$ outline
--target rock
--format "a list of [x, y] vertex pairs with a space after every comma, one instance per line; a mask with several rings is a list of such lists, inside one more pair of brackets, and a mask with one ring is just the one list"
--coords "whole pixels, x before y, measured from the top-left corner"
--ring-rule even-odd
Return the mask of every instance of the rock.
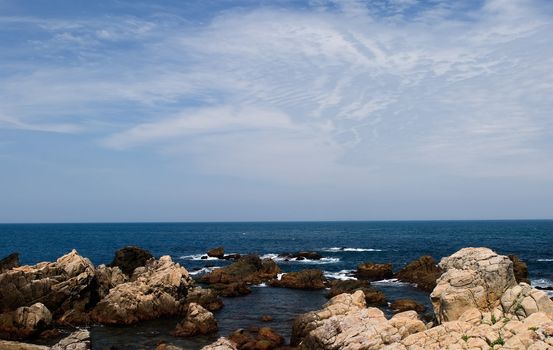
[[508, 255], [508, 257], [513, 263], [513, 270], [515, 277], [516, 282], [518, 283], [523, 282], [529, 284], [530, 284], [530, 280], [528, 278], [528, 269], [527, 264], [514, 255]]
[[284, 338], [279, 334], [270, 328], [268, 327], [263, 327], [259, 329], [243, 330], [241, 329], [236, 331], [229, 335], [228, 340], [235, 345], [238, 350], [271, 350], [277, 348], [284, 343]]
[[217, 269], [201, 277], [201, 281], [212, 284], [220, 283], [225, 284], [240, 282], [240, 283], [257, 284], [268, 281], [276, 277], [280, 270], [274, 261], [270, 259], [261, 259], [257, 256], [253, 255], [249, 255], [240, 258], [239, 260], [225, 267]]
[[269, 322], [273, 321], [273, 317], [269, 315], [264, 315], [260, 317], [260, 321], [265, 322]]
[[6, 339], [23, 339], [37, 334], [51, 324], [52, 320], [52, 315], [43, 303], [36, 303], [29, 307], [20, 307], [13, 311], [1, 314], [0, 315], [0, 337]]
[[95, 272], [97, 287], [97, 295], [100, 300], [104, 298], [109, 292], [109, 290], [115, 287], [120, 284], [124, 283], [128, 281], [128, 276], [123, 273], [119, 267], [106, 267], [105, 265], [101, 265], [96, 268]]
[[525, 283], [521, 283], [509, 289], [501, 296], [500, 303], [500, 312], [512, 319], [517, 319], [521, 320], [526, 318], [535, 313], [541, 312], [553, 319], [553, 303], [546, 293], [536, 289]]
[[28, 306], [38, 302], [44, 304], [56, 319], [68, 311], [79, 312], [87, 312], [94, 299], [95, 290], [93, 284], [95, 277], [95, 268], [89, 260], [80, 256], [74, 249], [73, 251], [61, 257], [55, 262], [43, 262], [33, 266], [23, 266], [17, 267], [0, 274], [0, 313], [11, 311], [23, 306]]
[[15, 252], [14, 252], [0, 260], [0, 273], [6, 272], [7, 271], [13, 268], [18, 267], [20, 266], [19, 261], [19, 253]]
[[224, 257], [224, 253], [225, 251], [223, 247], [216, 247], [218, 248], [209, 249], [207, 253], [208, 257], [213, 257], [221, 259]]
[[407, 299], [401, 299], [393, 302], [392, 301], [391, 307], [394, 311], [395, 312], [401, 312], [408, 311], [412, 310], [418, 312], [416, 313], [421, 313], [425, 311], [426, 307], [423, 305], [418, 303], [413, 300]]
[[180, 347], [175, 346], [171, 344], [165, 343], [161, 343], [156, 346], [155, 350], [186, 350]]
[[427, 329], [423, 322], [418, 320], [416, 312], [412, 311], [397, 314], [388, 321], [382, 311], [376, 308], [365, 308], [363, 294], [360, 290], [352, 294], [340, 294], [329, 301], [322, 310], [305, 314], [298, 317], [294, 323], [291, 345], [296, 345], [299, 350], [325, 350], [348, 349], [381, 349], [398, 342], [410, 335]]
[[199, 287], [194, 287], [188, 291], [186, 298], [186, 303], [196, 303], [200, 305], [211, 312], [219, 310], [224, 306], [223, 301], [219, 297], [216, 291], [211, 289], [206, 289]]
[[405, 282], [414, 283], [421, 289], [430, 292], [435, 288], [437, 279], [440, 277], [443, 271], [437, 266], [437, 262], [432, 256], [422, 256], [422, 257], [411, 262], [397, 273], [395, 276], [398, 280]]
[[487, 248], [464, 248], [450, 256], [442, 259], [439, 265], [444, 271], [431, 295], [432, 302], [437, 319], [440, 323], [443, 322], [457, 320], [465, 310], [474, 307], [480, 310], [489, 310], [507, 289], [516, 285], [511, 261], [508, 257], [499, 255]]
[[365, 300], [367, 305], [386, 305], [386, 298], [383, 292], [370, 287], [370, 283], [365, 280], [335, 280], [330, 282], [330, 290], [326, 297], [330, 298], [343, 293], [347, 293], [351, 294], [358, 290], [362, 291], [365, 296]]
[[236, 344], [226, 338], [222, 337], [215, 342], [202, 348], [202, 350], [238, 350]]
[[364, 293], [361, 291], [357, 291], [352, 294], [341, 294], [336, 296], [331, 299], [324, 305], [322, 310], [314, 311], [300, 315], [294, 320], [290, 345], [294, 346], [298, 345], [302, 339], [315, 329], [323, 325], [324, 322], [334, 316], [341, 316], [364, 309], [366, 306]]
[[358, 265], [357, 269], [356, 274], [358, 278], [372, 281], [386, 279], [393, 277], [392, 264], [382, 264], [372, 263], [368, 262], [370, 263], [365, 263]]
[[198, 304], [192, 303], [188, 306], [188, 310], [184, 320], [177, 324], [176, 329], [171, 335], [181, 337], [189, 337], [197, 335], [204, 335], [214, 333], [218, 331], [218, 325], [212, 313], [208, 311]]
[[52, 350], [89, 350], [91, 345], [90, 344], [90, 334], [88, 330], [79, 330], [72, 333], [67, 337], [61, 340], [50, 349]]
[[229, 255], [225, 255], [224, 254], [223, 259], [228, 260], [237, 260], [241, 258], [241, 254], [227, 254]]
[[281, 287], [297, 289], [301, 289], [312, 290], [321, 289], [325, 288], [325, 284], [326, 280], [322, 271], [318, 269], [307, 269], [302, 271], [286, 273], [282, 276], [280, 280], [274, 279], [276, 280], [271, 281], [271, 286], [276, 287]]
[[116, 251], [115, 256], [112, 262], [109, 266], [112, 267], [119, 267], [123, 273], [129, 276], [132, 275], [134, 270], [138, 267], [145, 266], [147, 261], [153, 258], [152, 254], [146, 250], [138, 247], [133, 246], [129, 246], [123, 248]]
[[51, 347], [39, 345], [24, 343], [14, 341], [10, 341], [0, 340], [0, 349], [5, 350], [51, 350]]
[[136, 268], [129, 281], [118, 285], [110, 290], [107, 296], [99, 302], [92, 311], [91, 316], [94, 321], [105, 324], [130, 324], [145, 320], [155, 319], [160, 317], [181, 314], [186, 304], [187, 289], [191, 285], [192, 281], [185, 269], [178, 264], [173, 262], [169, 256], [163, 256], [158, 260], [152, 259], [147, 262], [146, 266]]

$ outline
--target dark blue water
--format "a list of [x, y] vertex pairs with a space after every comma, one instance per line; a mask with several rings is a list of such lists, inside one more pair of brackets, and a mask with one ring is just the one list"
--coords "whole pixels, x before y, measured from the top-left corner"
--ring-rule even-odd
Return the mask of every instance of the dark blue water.
[[[256, 253], [262, 255], [310, 250], [319, 252], [326, 258], [319, 262], [278, 262], [284, 271], [315, 267], [322, 269], [330, 276], [344, 276], [360, 262], [391, 262], [397, 271], [408, 262], [423, 255], [431, 255], [437, 258], [449, 255], [463, 247], [472, 246], [486, 246], [502, 254], [515, 254], [528, 263], [531, 281], [540, 285], [553, 285], [553, 221], [444, 221], [412, 222], [300, 222], [278, 223], [148, 223], [112, 224], [0, 224], [0, 257], [18, 250], [23, 264], [33, 264], [42, 261], [52, 261], [74, 248], [81, 254], [91, 259], [94, 264], [110, 263], [115, 250], [126, 245], [136, 245], [148, 249], [156, 256], [169, 255], [192, 272], [208, 264], [221, 265], [222, 261], [206, 261], [198, 259], [207, 249], [217, 246], [224, 246], [227, 253]], [[258, 317], [264, 314], [271, 314], [275, 319], [271, 326], [289, 336], [291, 320], [298, 313], [317, 308], [325, 302], [324, 292], [304, 292], [270, 288], [255, 288], [253, 293], [246, 297], [225, 300], [227, 306], [217, 314], [223, 335], [236, 328], [259, 324]], [[94, 347], [99, 349], [121, 341], [120, 346], [151, 348], [161, 339], [167, 339], [167, 328], [174, 327], [174, 320], [163, 320], [127, 328], [100, 327], [94, 330], [96, 339]], [[404, 296], [426, 301], [428, 297], [410, 286], [382, 282], [376, 286], [386, 292], [390, 301]], [[179, 342], [193, 349], [212, 340], [212, 337]], [[160, 333], [153, 332], [158, 327]]]

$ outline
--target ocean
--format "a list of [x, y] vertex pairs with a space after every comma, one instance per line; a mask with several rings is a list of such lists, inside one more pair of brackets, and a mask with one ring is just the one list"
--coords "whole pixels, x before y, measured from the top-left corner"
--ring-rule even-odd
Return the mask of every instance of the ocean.
[[[532, 285], [544, 287], [553, 286], [553, 220], [520, 221], [455, 221], [335, 222], [257, 222], [231, 223], [131, 223], [99, 224], [0, 224], [0, 258], [14, 251], [20, 252], [22, 264], [33, 264], [43, 261], [52, 261], [74, 249], [97, 265], [110, 263], [116, 250], [129, 244], [148, 249], [154, 256], [169, 255], [195, 275], [229, 262], [219, 260], [202, 260], [201, 256], [210, 248], [224, 246], [226, 253], [252, 253], [275, 258], [284, 272], [318, 267], [330, 278], [346, 279], [360, 262], [393, 263], [395, 272], [412, 260], [424, 255], [431, 255], [437, 259], [451, 254], [463, 247], [488, 247], [502, 254], [515, 254], [528, 264]], [[234, 298], [224, 298], [225, 308], [215, 313], [220, 329], [217, 335], [187, 339], [176, 339], [168, 335], [179, 319], [163, 319], [126, 327], [112, 327], [96, 326], [91, 329], [93, 349], [104, 349], [112, 345], [117, 349], [153, 349], [159, 341], [168, 341], [189, 349], [197, 349], [236, 329], [254, 326], [269, 326], [289, 338], [293, 319], [297, 314], [320, 308], [326, 302], [325, 291], [302, 291], [261, 286], [254, 287], [250, 295]], [[374, 287], [382, 290], [390, 301], [402, 298], [414, 299], [430, 307], [428, 294], [418, 290], [411, 285], [391, 280], [373, 282]], [[324, 257], [319, 261], [282, 261], [276, 257], [280, 252], [317, 251]], [[275, 319], [268, 324], [258, 320], [263, 315], [271, 315]]]

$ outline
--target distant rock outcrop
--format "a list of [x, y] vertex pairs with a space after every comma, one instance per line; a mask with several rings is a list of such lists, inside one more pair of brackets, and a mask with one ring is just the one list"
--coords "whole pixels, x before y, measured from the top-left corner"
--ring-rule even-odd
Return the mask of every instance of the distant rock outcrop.
[[359, 290], [363, 292], [365, 296], [365, 301], [367, 305], [386, 305], [386, 298], [384, 293], [371, 287], [369, 282], [365, 280], [335, 280], [330, 282], [330, 289], [327, 295], [328, 298], [331, 298], [335, 296], [343, 293], [347, 293], [351, 294]]
[[19, 253], [15, 252], [14, 252], [0, 260], [0, 273], [2, 273], [14, 268], [20, 266], [19, 259]]
[[283, 275], [280, 279], [276, 279], [271, 282], [271, 286], [276, 287], [281, 287], [297, 289], [313, 290], [325, 288], [326, 279], [323, 273], [320, 269], [307, 269], [300, 271], [287, 273]]
[[201, 281], [211, 284], [228, 284], [235, 283], [258, 284], [269, 281], [276, 277], [280, 270], [277, 264], [272, 259], [261, 259], [255, 255], [249, 255], [242, 257], [230, 265], [222, 268], [217, 269], [201, 277]]
[[384, 264], [372, 263], [369, 262], [358, 265], [357, 268], [356, 274], [358, 278], [367, 280], [372, 281], [379, 280], [388, 279], [393, 277], [392, 264]]
[[152, 254], [148, 251], [138, 247], [133, 246], [129, 246], [123, 248], [116, 251], [115, 256], [112, 262], [109, 266], [112, 267], [119, 267], [122, 272], [129, 276], [133, 274], [134, 270], [138, 267], [145, 266], [148, 260], [153, 258]]
[[416, 284], [418, 288], [430, 292], [435, 288], [437, 279], [440, 277], [443, 271], [438, 265], [436, 260], [430, 256], [422, 256], [422, 257], [411, 262], [397, 273], [395, 276], [398, 280]]

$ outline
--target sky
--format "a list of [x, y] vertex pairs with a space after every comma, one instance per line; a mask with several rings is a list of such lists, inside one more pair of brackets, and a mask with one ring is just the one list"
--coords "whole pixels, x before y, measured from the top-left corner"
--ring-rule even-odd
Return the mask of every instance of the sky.
[[475, 1], [415, 0], [225, 0], [151, 1], [129, 0], [0, 0], [0, 222], [232, 221], [313, 220], [553, 219], [553, 2], [546, 0], [481, 0]]

